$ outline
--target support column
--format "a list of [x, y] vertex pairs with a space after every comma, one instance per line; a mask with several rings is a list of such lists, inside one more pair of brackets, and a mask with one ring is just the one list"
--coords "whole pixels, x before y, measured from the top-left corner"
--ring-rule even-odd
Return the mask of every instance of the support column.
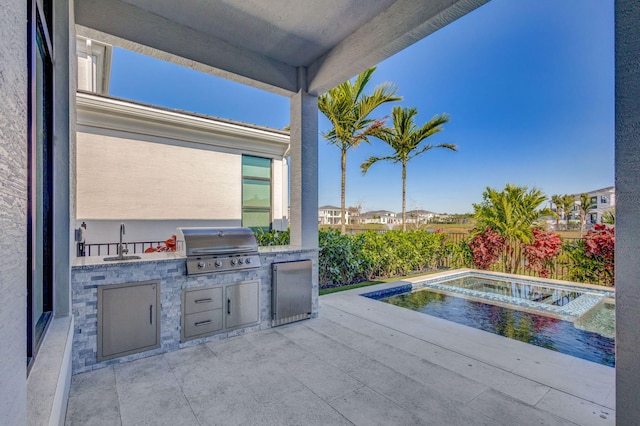
[[318, 248], [318, 115], [317, 96], [312, 95], [307, 92], [307, 69], [300, 67], [298, 71], [298, 80], [299, 90], [290, 100], [290, 179], [290, 215], [291, 245], [307, 248]]
[[616, 424], [623, 425], [637, 424], [640, 414], [640, 349], [640, 263], [637, 258], [640, 251], [640, 34], [640, 3], [636, 0], [616, 0], [615, 5], [615, 154], [616, 186], [616, 237], [615, 258], [616, 316]]

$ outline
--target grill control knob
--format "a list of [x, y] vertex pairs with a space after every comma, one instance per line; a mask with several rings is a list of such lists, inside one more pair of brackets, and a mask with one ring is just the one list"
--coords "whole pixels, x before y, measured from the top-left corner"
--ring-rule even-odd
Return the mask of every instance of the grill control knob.
[[220, 260], [216, 260], [215, 263], [215, 267], [222, 267], [222, 261]]
[[250, 264], [251, 262], [251, 258], [247, 257], [245, 260], [246, 265], [247, 264]]
[[234, 266], [238, 264], [238, 259], [235, 259], [235, 258], [231, 260], [231, 264]]
[[206, 267], [206, 263], [203, 261], [199, 261], [197, 265], [198, 269], [204, 269]]
[[244, 263], [244, 259], [243, 258], [239, 258], [238, 261], [239, 264], [243, 264]]

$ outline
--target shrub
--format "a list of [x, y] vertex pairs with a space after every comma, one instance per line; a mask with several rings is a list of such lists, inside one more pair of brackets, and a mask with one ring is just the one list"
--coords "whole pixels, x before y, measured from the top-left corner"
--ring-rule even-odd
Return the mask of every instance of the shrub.
[[366, 258], [363, 254], [363, 245], [362, 240], [359, 236], [343, 235], [337, 230], [319, 231], [319, 245], [320, 249], [319, 258], [319, 281], [321, 287], [330, 287], [350, 284], [366, 280], [370, 267]]
[[505, 247], [505, 238], [501, 236], [498, 232], [488, 227], [486, 227], [484, 231], [475, 235], [469, 244], [472, 252], [473, 261], [476, 266], [481, 269], [489, 269], [493, 264], [499, 260]]
[[286, 245], [290, 245], [290, 230], [282, 231], [272, 230], [268, 232], [263, 231], [262, 229], [259, 229], [253, 233], [256, 235], [257, 242], [259, 246], [267, 246]]
[[574, 242], [565, 244], [565, 262], [569, 270], [569, 274], [571, 279], [576, 281], [598, 283], [611, 286], [614, 286], [614, 261], [615, 229], [601, 225], [595, 225], [594, 229], [587, 232], [584, 239], [578, 240]]
[[532, 244], [526, 245], [524, 247], [526, 263], [525, 268], [536, 272], [541, 277], [548, 277], [552, 271], [553, 267], [553, 260], [560, 254], [562, 247], [562, 242], [560, 238], [556, 233], [547, 232], [537, 228], [533, 229], [534, 241]]

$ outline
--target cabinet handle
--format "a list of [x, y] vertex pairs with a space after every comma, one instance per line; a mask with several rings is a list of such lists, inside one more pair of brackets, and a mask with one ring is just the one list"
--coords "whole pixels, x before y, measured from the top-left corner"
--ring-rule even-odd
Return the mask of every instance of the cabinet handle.
[[227, 312], [230, 316], [231, 312], [231, 301], [229, 298], [227, 301]]
[[149, 314], [150, 324], [153, 324], [152, 319], [152, 315], [153, 305], [150, 305], [149, 310]]
[[203, 321], [197, 322], [194, 324], [196, 327], [204, 325], [211, 323], [212, 323], [212, 320], [205, 320], [207, 321]]
[[212, 301], [212, 298], [206, 298], [204, 299], [198, 299], [193, 302], [197, 304], [200, 303], [207, 303]]

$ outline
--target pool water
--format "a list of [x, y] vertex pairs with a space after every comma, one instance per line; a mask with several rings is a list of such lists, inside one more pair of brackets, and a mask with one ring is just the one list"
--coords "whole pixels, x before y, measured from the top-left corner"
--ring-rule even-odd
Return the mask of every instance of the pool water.
[[[573, 322], [557, 318], [472, 300], [462, 297], [421, 289], [421, 290], [384, 298], [372, 297], [388, 303], [406, 308], [524, 342], [608, 366], [615, 367], [615, 339], [589, 330], [589, 323], [581, 329], [574, 326]], [[613, 314], [614, 305], [602, 304], [593, 309], [585, 322], [600, 321], [599, 317], [605, 317], [605, 324]], [[495, 291], [496, 287], [490, 285], [484, 290]], [[556, 303], [566, 299], [564, 295], [556, 299]], [[548, 295], [539, 296], [551, 302]], [[569, 299], [575, 296], [568, 295]]]

